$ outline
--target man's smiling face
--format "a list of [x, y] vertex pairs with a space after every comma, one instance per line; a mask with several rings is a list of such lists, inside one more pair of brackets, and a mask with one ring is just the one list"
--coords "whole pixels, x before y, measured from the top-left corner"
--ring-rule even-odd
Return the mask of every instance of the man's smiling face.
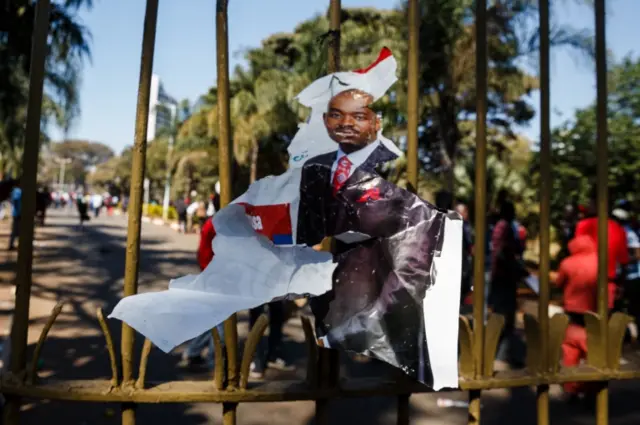
[[376, 139], [377, 132], [380, 128], [380, 124], [376, 113], [368, 108], [372, 101], [372, 97], [368, 94], [358, 90], [349, 90], [338, 94], [331, 99], [328, 105], [328, 109], [324, 116], [325, 125], [330, 137], [339, 144], [342, 150], [347, 154], [358, 150], [364, 147]]

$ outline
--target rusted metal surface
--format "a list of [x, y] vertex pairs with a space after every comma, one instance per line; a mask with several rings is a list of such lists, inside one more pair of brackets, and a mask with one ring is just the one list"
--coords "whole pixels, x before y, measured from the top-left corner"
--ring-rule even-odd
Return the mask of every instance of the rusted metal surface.
[[225, 369], [224, 356], [224, 347], [220, 336], [217, 328], [213, 328], [211, 331], [213, 337], [214, 343], [214, 373], [213, 377], [214, 381], [214, 385], [217, 390], [221, 390], [224, 389], [225, 379], [226, 373]]
[[[487, 92], [487, 0], [477, 0], [476, 5], [476, 127], [475, 176], [474, 196], [475, 200], [474, 213], [475, 217], [473, 291], [473, 367], [475, 379], [482, 379], [484, 367], [484, 313], [485, 277], [484, 264], [485, 260], [486, 220], [486, 172], [487, 142], [486, 136]], [[469, 424], [480, 424], [480, 401], [481, 393], [472, 390], [469, 394]]]
[[[47, 39], [49, 27], [50, 0], [43, 0], [37, 3], [32, 41], [28, 99], [21, 181], [22, 195], [22, 215], [16, 274], [15, 304], [11, 334], [11, 344], [10, 369], [15, 375], [24, 374], [26, 363], [27, 338], [29, 322], [29, 308], [32, 278], [33, 242], [36, 205], [37, 173], [39, 156], [41, 116], [45, 71], [45, 61], [47, 53]], [[7, 425], [19, 424], [20, 399], [9, 396], [3, 409], [3, 423]]]
[[139, 370], [138, 377], [135, 384], [135, 388], [140, 389], [144, 389], [145, 385], [146, 372], [147, 370], [149, 356], [152, 348], [152, 343], [147, 337], [144, 342], [140, 360]]
[[419, 0], [409, 0], [408, 5], [408, 55], [407, 70], [408, 74], [407, 89], [407, 179], [415, 192], [418, 188], [418, 133], [419, 111], [419, 45], [420, 17]]
[[[233, 197], [231, 175], [232, 160], [231, 155], [231, 138], [229, 86], [229, 58], [228, 35], [228, 0], [216, 0], [216, 39], [217, 69], [218, 135], [219, 169], [220, 191], [220, 206], [223, 207], [229, 203]], [[227, 373], [226, 386], [231, 389], [238, 388], [240, 377], [238, 366], [238, 348], [237, 315], [233, 314], [224, 322]], [[223, 424], [232, 425], [236, 423], [236, 415], [237, 403], [223, 403]]]
[[45, 341], [54, 323], [61, 311], [63, 307], [64, 303], [58, 303], [53, 309], [44, 327], [41, 332], [32, 357], [29, 372], [27, 376], [27, 383], [32, 384], [34, 383], [37, 377], [37, 373], [38, 363], [40, 359], [41, 352]]
[[[540, 35], [540, 117], [540, 165], [540, 227], [539, 242], [540, 246], [539, 273], [539, 295], [538, 310], [539, 332], [536, 349], [540, 351], [539, 362], [536, 372], [545, 375], [549, 373], [549, 317], [548, 308], [550, 297], [550, 220], [551, 175], [550, 114], [550, 103], [549, 50], [550, 46], [549, 7], [549, 0], [540, 0], [540, 13], [539, 17]], [[542, 385], [537, 388], [536, 394], [537, 412], [537, 425], [549, 425], [549, 385]]]
[[330, 73], [339, 71], [341, 68], [340, 61], [341, 31], [341, 0], [330, 0], [329, 11], [329, 26], [330, 30], [329, 35], [329, 41], [328, 70]]
[[[152, 74], [158, 7], [158, 0], [147, 0], [144, 23], [136, 115], [128, 215], [128, 230], [126, 248], [124, 287], [124, 297], [137, 294], [139, 264], [143, 185], [145, 172], [147, 127], [149, 111], [150, 89]], [[135, 335], [135, 331], [123, 322], [121, 340], [122, 380], [122, 385], [134, 385], [134, 369], [133, 355]], [[135, 406], [130, 404], [122, 404], [122, 425], [135, 425]]]
[[[109, 356], [112, 375], [111, 384], [114, 388], [118, 386], [118, 371], [117, 362], [116, 358], [114, 345], [110, 330], [106, 321], [105, 321], [103, 313], [101, 308], [98, 308], [97, 313], [97, 317], [99, 321], [101, 329], [105, 338], [105, 342]], [[142, 365], [141, 363], [141, 371], [142, 369]], [[146, 366], [146, 362], [144, 365]]]
[[[608, 278], [607, 274], [608, 254], [608, 227], [607, 223], [609, 211], [608, 204], [608, 153], [607, 96], [607, 61], [605, 20], [605, 0], [595, 0], [595, 33], [597, 98], [596, 102], [597, 120], [597, 187], [598, 239], [598, 312], [601, 318], [607, 317], [609, 311], [608, 304]], [[608, 386], [605, 381], [597, 393], [596, 420], [597, 425], [608, 425]], [[600, 343], [606, 348], [608, 344], [608, 320], [600, 320]], [[606, 357], [600, 360], [604, 365], [608, 364]]]
[[[318, 388], [328, 389], [337, 386], [339, 382], [340, 368], [340, 362], [339, 353], [335, 350], [327, 349], [318, 347], [317, 350], [317, 371], [313, 375], [317, 376], [317, 381]], [[340, 40], [341, 18], [341, 0], [330, 0], [328, 13], [329, 17], [329, 33], [330, 41], [328, 45], [328, 67], [327, 72], [331, 73], [340, 71]], [[319, 425], [329, 424], [329, 404], [327, 399], [316, 400], [315, 422]], [[330, 251], [334, 242], [331, 238], [326, 238], [321, 242], [322, 250]]]
[[[315, 400], [377, 396], [400, 396], [407, 393], [426, 393], [431, 392], [419, 383], [401, 382], [393, 379], [367, 378], [352, 379], [341, 383], [339, 387], [322, 388], [312, 387], [304, 380], [299, 381], [283, 380], [249, 384], [246, 390], [218, 390], [208, 381], [189, 381], [149, 382], [146, 389], [120, 385], [111, 390], [111, 380], [68, 380], [64, 381], [46, 380], [30, 385], [10, 374], [5, 374], [0, 385], [0, 391], [4, 394], [56, 400], [77, 401], [147, 403], [198, 403], [211, 402], [215, 403], [278, 402], [302, 400]], [[495, 372], [493, 376], [476, 379], [461, 379], [459, 383], [462, 390], [486, 390], [500, 388], [513, 388], [579, 382], [618, 380], [634, 380], [640, 378], [640, 368], [636, 365], [628, 365], [614, 369], [602, 369], [587, 365], [570, 368], [561, 368], [557, 374], [550, 374], [546, 377], [529, 373], [526, 369], [501, 372]]]
[[262, 314], [258, 319], [251, 329], [245, 343], [240, 373], [240, 389], [246, 389], [248, 384], [250, 371], [250, 367], [261, 339], [269, 323], [269, 319], [266, 314]]

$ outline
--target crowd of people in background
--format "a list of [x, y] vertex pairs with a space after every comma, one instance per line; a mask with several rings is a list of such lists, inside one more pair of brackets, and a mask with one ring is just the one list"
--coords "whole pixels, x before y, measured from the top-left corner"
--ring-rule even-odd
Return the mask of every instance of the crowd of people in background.
[[[598, 253], [598, 225], [596, 196], [588, 205], [568, 205], [558, 226], [560, 231], [560, 252], [555, 260], [559, 265], [549, 275], [550, 282], [562, 292], [562, 308], [570, 320], [562, 346], [564, 366], [576, 366], [587, 358], [587, 333], [583, 314], [597, 311]], [[526, 247], [527, 231], [518, 221], [514, 205], [506, 191], [501, 191], [487, 213], [485, 257], [485, 290], [486, 310], [503, 315], [505, 322], [496, 357], [498, 363], [503, 363], [509, 367], [519, 368], [524, 366], [526, 348], [523, 338], [516, 334], [516, 314], [518, 310], [517, 291], [532, 275], [523, 258]], [[608, 305], [610, 312], [625, 312], [634, 318], [636, 324], [640, 322], [640, 230], [638, 211], [630, 202], [620, 199], [610, 208], [607, 223], [607, 273]], [[462, 284], [463, 304], [470, 303], [470, 294], [473, 289], [473, 276], [474, 236], [467, 205], [459, 203], [454, 207], [464, 219], [463, 262]], [[563, 386], [568, 400], [591, 400], [593, 395], [592, 387], [582, 383], [568, 383]], [[443, 207], [451, 203], [450, 198], [441, 194], [436, 203]], [[628, 328], [628, 338], [638, 338], [637, 324]]]
[[[126, 210], [126, 197], [120, 202], [119, 198], [107, 192], [99, 193], [85, 192], [82, 187], [72, 191], [62, 190], [50, 191], [46, 185], [37, 187], [34, 222], [43, 227], [46, 223], [46, 216], [48, 208], [65, 209], [77, 208], [81, 226], [90, 219], [89, 211], [97, 218], [101, 212], [106, 209], [107, 215], [112, 215], [115, 207], [119, 205]], [[20, 225], [23, 215], [23, 194], [19, 179], [6, 179], [0, 182], [0, 219], [4, 219], [9, 213], [12, 221], [8, 248], [11, 252], [16, 249], [16, 242], [19, 242]]]

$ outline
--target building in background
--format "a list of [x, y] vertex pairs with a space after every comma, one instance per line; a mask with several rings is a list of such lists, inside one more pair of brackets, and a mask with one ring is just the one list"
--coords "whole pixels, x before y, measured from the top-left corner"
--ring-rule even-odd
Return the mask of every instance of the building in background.
[[177, 104], [176, 100], [167, 93], [163, 86], [159, 76], [154, 74], [152, 75], [150, 95], [150, 105], [147, 132], [147, 141], [153, 140], [163, 128], [171, 126], [172, 111], [174, 111]]

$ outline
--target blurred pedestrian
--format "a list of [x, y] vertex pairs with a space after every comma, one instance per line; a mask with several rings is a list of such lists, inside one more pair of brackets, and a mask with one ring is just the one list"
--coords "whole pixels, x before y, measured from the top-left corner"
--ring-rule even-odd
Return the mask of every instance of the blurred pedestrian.
[[[607, 244], [608, 258], [608, 296], [609, 308], [612, 309], [619, 304], [621, 292], [621, 289], [624, 285], [625, 274], [624, 270], [629, 263], [629, 253], [627, 245], [626, 234], [624, 228], [613, 219], [607, 218], [608, 236]], [[576, 228], [575, 237], [585, 235], [591, 237], [596, 245], [598, 244], [598, 221], [595, 196], [591, 201], [586, 217], [578, 222]]]
[[[214, 343], [211, 331], [207, 331], [189, 342], [186, 349], [183, 353], [182, 361], [182, 365], [189, 367], [204, 363], [205, 361], [201, 354], [204, 349], [208, 347], [208, 365], [212, 370], [214, 366]], [[197, 253], [197, 258], [201, 271], [205, 269], [215, 256], [212, 247], [213, 240], [216, 234], [212, 219], [207, 219], [201, 229], [199, 246]], [[222, 343], [224, 344], [224, 330], [221, 323], [217, 328]]]
[[291, 370], [294, 368], [282, 357], [283, 335], [283, 328], [286, 321], [286, 312], [285, 305], [286, 301], [278, 300], [249, 310], [250, 316], [250, 329], [252, 329], [260, 316], [266, 311], [269, 317], [269, 334], [266, 341], [266, 347], [263, 338], [260, 342], [254, 360], [250, 366], [250, 377], [258, 379], [263, 378], [267, 367], [279, 370]]
[[498, 360], [508, 362], [511, 366], [518, 367], [522, 366], [522, 357], [524, 353], [523, 343], [515, 334], [515, 318], [517, 310], [517, 285], [528, 273], [521, 260], [522, 248], [515, 225], [515, 208], [512, 202], [504, 201], [500, 209], [500, 219], [494, 229], [491, 240], [492, 245], [491, 262], [491, 285], [489, 295], [489, 303], [494, 313], [501, 315], [506, 319], [497, 354]]
[[80, 228], [82, 229], [85, 221], [89, 221], [90, 219], [88, 212], [89, 205], [90, 201], [90, 198], [87, 194], [86, 198], [81, 192], [76, 195], [76, 203], [79, 216], [80, 224]]
[[471, 290], [473, 273], [473, 246], [474, 240], [473, 229], [469, 220], [469, 211], [467, 206], [463, 203], [458, 203], [455, 208], [456, 212], [463, 218], [463, 242], [462, 247], [463, 251], [462, 256], [462, 268], [461, 291], [461, 304]]
[[[550, 281], [563, 290], [563, 305], [565, 314], [569, 317], [570, 322], [565, 332], [565, 337], [562, 344], [563, 360], [564, 366], [570, 367], [579, 365], [587, 356], [587, 333], [584, 320], [584, 313], [596, 311], [597, 301], [598, 257], [595, 243], [591, 237], [584, 235], [576, 237], [569, 242], [569, 256], [562, 261], [557, 272], [551, 272]], [[570, 382], [563, 385], [567, 397], [572, 400], [582, 397], [590, 390], [589, 384]]]
[[182, 197], [179, 197], [175, 203], [175, 207], [178, 218], [179, 232], [186, 233], [187, 211], [187, 207], [185, 201]]
[[20, 225], [21, 221], [22, 213], [22, 191], [20, 187], [20, 183], [18, 178], [15, 185], [11, 191], [10, 200], [12, 207], [12, 224], [10, 237], [8, 250], [15, 250], [15, 240], [19, 238]]
[[211, 193], [209, 199], [207, 206], [207, 210], [206, 213], [207, 217], [213, 217], [217, 210], [216, 206], [214, 201], [216, 197], [214, 193]]
[[186, 232], [189, 233], [193, 230], [194, 221], [194, 217], [196, 217], [196, 213], [198, 209], [200, 206], [200, 202], [194, 199], [191, 203], [188, 204], [186, 211], [187, 217]]
[[612, 213], [612, 215], [624, 229], [625, 233], [629, 259], [625, 272], [624, 289], [623, 293], [626, 304], [625, 310], [635, 319], [636, 325], [640, 322], [640, 238], [637, 232], [632, 226], [630, 213], [622, 208], [616, 208]]

